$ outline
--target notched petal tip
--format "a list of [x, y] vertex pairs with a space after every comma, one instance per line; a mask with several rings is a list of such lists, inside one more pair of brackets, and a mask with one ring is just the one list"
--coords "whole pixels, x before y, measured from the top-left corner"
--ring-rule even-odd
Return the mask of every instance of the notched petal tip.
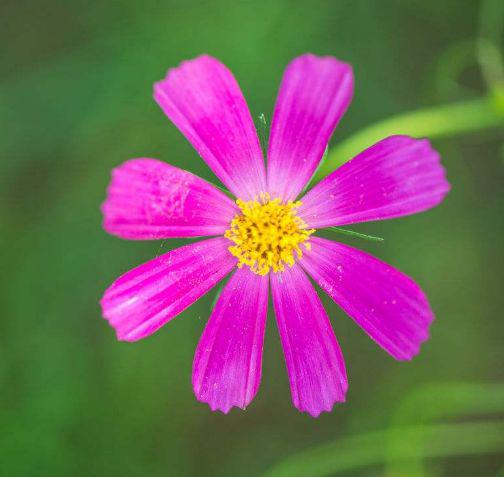
[[296, 409], [303, 413], [307, 414], [314, 418], [318, 418], [322, 413], [330, 413], [334, 408], [337, 405], [346, 403], [346, 396], [348, 389], [348, 381], [345, 374], [345, 379], [339, 383], [341, 387], [336, 394], [333, 395], [331, 399], [326, 399], [324, 403], [317, 403], [320, 405], [314, 405], [310, 406], [306, 405], [295, 404]]
[[296, 57], [292, 60], [290, 64], [294, 63], [298, 61], [306, 61], [319, 63], [324, 62], [336, 64], [340, 67], [345, 68], [350, 72], [354, 72], [351, 64], [347, 62], [333, 56], [329, 55], [319, 55], [309, 52]]
[[189, 68], [198, 63], [213, 63], [226, 67], [216, 58], [208, 54], [202, 54], [193, 58], [182, 60], [178, 65], [171, 67], [167, 70], [164, 78], [154, 83], [153, 88], [156, 92], [157, 87], [163, 85], [161, 84], [169, 80], [170, 76], [179, 71]]
[[219, 412], [225, 415], [229, 414], [230, 411], [234, 409], [238, 409], [242, 411], [246, 410], [250, 404], [252, 400], [246, 403], [231, 403], [223, 404], [219, 402], [215, 402], [211, 400], [199, 395], [195, 392], [195, 396], [198, 401], [208, 406], [212, 412]]
[[[116, 337], [118, 341], [131, 343], [139, 341], [144, 338], [146, 338], [150, 336], [150, 334], [146, 336], [134, 330], [130, 332], [123, 332], [119, 329], [115, 329], [116, 335]], [[109, 325], [114, 329], [114, 325], [109, 322]]]
[[309, 409], [303, 408], [305, 409], [297, 408], [301, 413], [308, 414], [308, 415], [313, 418], [318, 418], [324, 413], [331, 413], [335, 407], [335, 406], [339, 404], [343, 404], [347, 401], [344, 397], [343, 399], [339, 399], [335, 400], [332, 404], [322, 408], [314, 409]]
[[103, 318], [114, 331], [117, 340], [123, 342], [134, 342], [139, 340], [142, 338], [140, 336], [136, 337], [129, 331], [125, 331], [119, 326], [117, 316], [116, 308], [111, 305], [113, 298], [115, 285], [111, 285], [104, 293], [100, 301], [100, 305], [102, 313]]
[[351, 97], [347, 100], [350, 102], [353, 96], [354, 84], [354, 75], [353, 66], [349, 63], [329, 55], [321, 56], [311, 53], [307, 53], [292, 60], [288, 67], [294, 65], [298, 62], [305, 63], [306, 67], [313, 67], [317, 68], [324, 67], [331, 69], [340, 76], [341, 80], [340, 88], [347, 91], [347, 95]]
[[441, 201], [451, 189], [451, 185], [447, 179], [447, 171], [442, 162], [441, 154], [432, 144], [430, 138], [422, 137], [417, 138], [407, 135], [392, 135], [382, 140], [383, 144], [389, 143], [393, 143], [397, 149], [401, 149], [401, 142], [405, 153], [415, 154], [419, 160], [429, 161], [430, 165], [429, 171], [430, 175], [436, 175], [437, 171], [438, 183], [436, 188], [442, 196]]
[[425, 321], [424, 327], [421, 332], [418, 336], [416, 342], [408, 349], [398, 350], [393, 354], [386, 348], [380, 345], [384, 350], [389, 352], [393, 358], [397, 360], [397, 361], [406, 362], [412, 361], [416, 356], [420, 354], [424, 345], [429, 341], [430, 337], [430, 329], [434, 321], [435, 316], [427, 303], [427, 305], [430, 311], [430, 316]]

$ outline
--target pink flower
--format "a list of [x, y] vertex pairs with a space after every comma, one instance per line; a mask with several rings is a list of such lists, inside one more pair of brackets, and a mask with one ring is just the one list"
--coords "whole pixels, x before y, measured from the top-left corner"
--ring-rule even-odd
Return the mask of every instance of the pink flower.
[[105, 231], [123, 238], [145, 240], [178, 237], [215, 236], [168, 252], [124, 274], [107, 289], [101, 302], [104, 316], [115, 329], [119, 340], [135, 341], [154, 333], [230, 274], [212, 312], [195, 353], [192, 381], [196, 398], [225, 413], [235, 406], [244, 408], [253, 400], [260, 383], [264, 332], [270, 286], [295, 407], [314, 416], [345, 400], [347, 380], [343, 357], [328, 318], [308, 275], [379, 345], [397, 360], [409, 360], [419, 352], [420, 345], [428, 338], [428, 328], [434, 317], [424, 293], [412, 279], [377, 259], [352, 247], [315, 236], [316, 229], [397, 217], [424, 211], [440, 203], [449, 190], [439, 155], [426, 140], [400, 136], [388, 137], [359, 154], [303, 195], [302, 191], [318, 166], [333, 131], [349, 105], [354, 91], [352, 67], [331, 57], [318, 57], [308, 54], [294, 59], [285, 71], [272, 120], [267, 173], [254, 124], [241, 91], [231, 72], [216, 59], [204, 55], [170, 70], [166, 78], [154, 85], [154, 98], [220, 180], [238, 200], [234, 201], [204, 179], [154, 159], [132, 159], [114, 169], [103, 210]]

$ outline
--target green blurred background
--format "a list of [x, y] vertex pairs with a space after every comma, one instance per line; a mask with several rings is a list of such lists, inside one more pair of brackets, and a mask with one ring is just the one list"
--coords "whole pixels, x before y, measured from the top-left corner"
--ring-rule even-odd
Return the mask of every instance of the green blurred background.
[[[442, 206], [421, 215], [355, 227], [361, 231], [386, 237], [383, 243], [342, 239], [379, 257], [413, 276], [427, 292], [437, 317], [421, 354], [409, 364], [396, 362], [384, 353], [327, 297], [323, 298], [346, 359], [350, 385], [346, 403], [317, 419], [298, 413], [291, 405], [289, 387], [276, 327], [271, 312], [266, 337], [262, 385], [254, 402], [246, 411], [234, 410], [225, 417], [195, 400], [190, 382], [193, 353], [215, 298], [212, 291], [149, 339], [134, 344], [117, 342], [113, 331], [101, 317], [98, 303], [104, 289], [120, 274], [184, 241], [128, 242], [107, 235], [102, 229], [100, 209], [112, 168], [132, 157], [156, 157], [216, 182], [209, 170], [152, 99], [152, 84], [181, 61], [208, 52], [229, 65], [241, 85], [254, 117], [264, 112], [270, 118], [283, 69], [294, 56], [307, 52], [333, 55], [353, 64], [356, 79], [355, 100], [331, 141], [333, 145], [373, 122], [413, 109], [486, 96], [488, 90], [474, 56], [474, 42], [480, 33], [481, 3], [473, 0], [413, 1], [386, 0], [294, 1], [41, 1], [0, 1], [0, 178], [1, 259], [0, 386], [0, 476], [257, 476], [271, 469], [270, 475], [333, 475], [341, 461], [358, 452], [351, 464], [338, 475], [399, 475], [495, 476], [504, 467], [504, 445], [498, 433], [504, 408], [502, 251], [503, 213], [502, 128], [474, 126], [474, 132], [433, 140], [443, 157], [453, 189]], [[482, 435], [458, 433], [460, 440], [469, 439], [466, 451], [447, 452], [449, 438], [439, 438], [439, 456], [417, 464], [402, 462], [401, 445], [416, 440], [396, 426], [420, 422], [452, 425], [478, 421]], [[383, 453], [373, 440], [352, 444], [352, 437], [386, 430]], [[378, 452], [377, 462], [366, 467], [362, 452]], [[499, 14], [487, 15], [489, 30], [499, 25]], [[323, 469], [300, 470], [311, 458]], [[291, 469], [281, 471], [282, 460], [291, 458]], [[348, 440], [351, 449], [337, 447]]]

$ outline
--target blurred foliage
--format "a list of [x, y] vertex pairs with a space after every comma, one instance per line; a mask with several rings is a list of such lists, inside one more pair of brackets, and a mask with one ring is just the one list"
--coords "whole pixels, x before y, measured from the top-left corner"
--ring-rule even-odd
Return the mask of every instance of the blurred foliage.
[[455, 457], [504, 452], [504, 422], [500, 419], [470, 422], [453, 422], [435, 425], [432, 421], [441, 418], [449, 418], [480, 417], [486, 415], [502, 415], [504, 411], [504, 385], [484, 385], [457, 383], [446, 383], [428, 385], [418, 389], [401, 400], [388, 429], [352, 436], [316, 446], [286, 459], [268, 471], [264, 477], [289, 477], [306, 476], [319, 477], [353, 471], [372, 466], [385, 465], [384, 475], [390, 477], [422, 477], [431, 474], [424, 472], [423, 459]]
[[[119, 343], [99, 312], [98, 300], [106, 286], [122, 272], [184, 242], [124, 242], [103, 233], [99, 209], [112, 167], [131, 157], [157, 157], [215, 182], [215, 178], [151, 99], [152, 84], [182, 60], [206, 52], [220, 58], [233, 70], [245, 93], [254, 117], [270, 117], [282, 71], [291, 58], [307, 51], [336, 56], [354, 65], [356, 80], [355, 100], [334, 136], [329, 155], [365, 126], [425, 108], [498, 98], [498, 56], [502, 1], [445, 0], [231, 1], [118, 1], [2, 0], [0, 20], [1, 51], [0, 94], [0, 212], [2, 263], [0, 342], [0, 476], [257, 476], [287, 458], [298, 458], [314, 446], [341, 444], [342, 459], [328, 446], [330, 459], [341, 462], [351, 443], [359, 443], [358, 462], [373, 454], [382, 464], [388, 430], [401, 428], [399, 438], [415, 443], [418, 422], [396, 422], [405, 397], [426, 389], [418, 408], [427, 413], [438, 408], [439, 399], [429, 399], [434, 385], [456, 382], [503, 383], [502, 212], [502, 128], [471, 127], [463, 137], [436, 134], [438, 126], [427, 125], [444, 160], [453, 189], [442, 206], [419, 216], [359, 226], [355, 230], [387, 238], [381, 244], [338, 235], [340, 239], [365, 249], [415, 277], [428, 294], [437, 316], [431, 339], [412, 363], [396, 363], [369, 340], [328, 298], [323, 297], [345, 355], [350, 382], [348, 402], [316, 420], [298, 413], [292, 406], [277, 332], [271, 313], [267, 330], [262, 386], [251, 408], [224, 416], [195, 401], [190, 384], [192, 356], [215, 296], [213, 291], [152, 337], [136, 344]], [[496, 475], [503, 467], [500, 413], [487, 412], [482, 420], [425, 423], [432, 457], [450, 456], [415, 468], [434, 475], [463, 476]], [[460, 434], [462, 452], [442, 453], [442, 442]], [[470, 393], [475, 413], [488, 394], [474, 383]], [[346, 475], [377, 475], [377, 466], [347, 469]], [[457, 400], [447, 391], [436, 395], [449, 409]], [[461, 119], [452, 111], [452, 125]]]
[[[373, 466], [384, 466], [384, 475], [388, 477], [422, 477], [430, 474], [425, 471], [423, 463], [425, 459], [456, 457], [504, 452], [504, 422], [500, 419], [460, 422], [461, 418], [503, 415], [504, 411], [504, 385], [484, 385], [457, 383], [427, 385], [418, 389], [400, 401], [389, 428], [348, 437], [316, 446], [286, 459], [269, 470], [263, 477], [299, 477], [309, 475], [313, 477], [336, 475]], [[440, 424], [432, 422], [440, 418], [451, 418], [452, 422]]]

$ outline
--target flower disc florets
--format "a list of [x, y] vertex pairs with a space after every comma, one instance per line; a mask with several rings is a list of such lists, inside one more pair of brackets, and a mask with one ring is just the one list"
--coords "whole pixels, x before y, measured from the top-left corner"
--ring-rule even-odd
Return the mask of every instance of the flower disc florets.
[[309, 249], [308, 239], [315, 229], [307, 229], [307, 225], [297, 214], [297, 208], [301, 205], [301, 201], [283, 203], [279, 198], [271, 199], [269, 194], [261, 194], [259, 200], [243, 201], [239, 198], [236, 202], [242, 213], [235, 216], [225, 234], [235, 245], [229, 247], [230, 252], [239, 259], [238, 268], [247, 265], [255, 273], [259, 275], [266, 275], [269, 271], [280, 272], [285, 270], [285, 265], [294, 266], [296, 253], [299, 259], [302, 257], [301, 243], [305, 249]]

